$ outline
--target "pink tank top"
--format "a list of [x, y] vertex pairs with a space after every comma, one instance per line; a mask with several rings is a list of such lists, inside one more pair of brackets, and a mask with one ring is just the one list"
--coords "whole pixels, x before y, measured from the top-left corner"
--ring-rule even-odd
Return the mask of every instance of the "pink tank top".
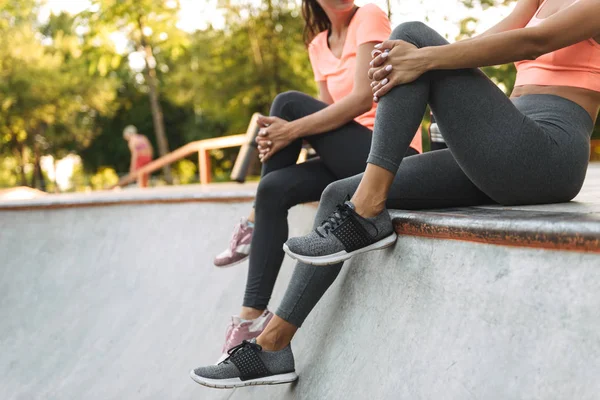
[[137, 138], [136, 136], [136, 141], [134, 145], [135, 149], [138, 151], [142, 151], [148, 149], [148, 146], [145, 140], [138, 136]]
[[[567, 47], [543, 55], [534, 60], [528, 60], [516, 62], [517, 74], [515, 86], [532, 85], [549, 86], [565, 86], [582, 88], [600, 92], [600, 45], [592, 39], [588, 39]], [[544, 19], [537, 18], [546, 1], [544, 1], [526, 27], [538, 26]], [[572, 5], [580, 1], [576, 0]]]

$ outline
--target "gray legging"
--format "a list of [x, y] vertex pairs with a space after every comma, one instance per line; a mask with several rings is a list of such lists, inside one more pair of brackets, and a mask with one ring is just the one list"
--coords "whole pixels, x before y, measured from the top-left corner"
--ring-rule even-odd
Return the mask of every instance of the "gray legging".
[[[589, 142], [594, 122], [582, 107], [561, 97], [549, 95], [531, 95], [510, 100], [478, 69], [449, 71], [433, 71], [425, 74], [413, 83], [397, 86], [381, 99], [378, 108], [371, 151], [368, 162], [394, 172], [396, 176], [389, 193], [388, 208], [416, 209], [479, 205], [493, 202], [507, 205], [548, 203], [569, 201], [578, 193], [584, 181], [589, 155]], [[298, 263], [277, 315], [299, 327], [338, 275], [342, 265], [314, 266]], [[449, 148], [403, 159], [402, 155], [409, 144], [429, 102]], [[354, 193], [363, 176], [359, 175], [330, 184], [322, 195], [315, 223], [323, 221], [345, 197]], [[442, 45], [447, 43], [440, 35], [422, 23], [411, 22], [399, 25], [390, 38], [404, 40], [418, 47]]]
[[[267, 308], [284, 256], [282, 247], [288, 236], [287, 216], [289, 208], [302, 203], [318, 201], [324, 189], [334, 181], [352, 176], [364, 171], [371, 144], [372, 130], [353, 121], [324, 134], [309, 136], [305, 138], [320, 157], [301, 164], [296, 164], [302, 145], [302, 139], [298, 139], [277, 153], [263, 165], [262, 176], [256, 195], [255, 208], [255, 227], [252, 242], [245, 295], [243, 305], [261, 310]], [[276, 96], [269, 114], [290, 121], [312, 114], [328, 106], [326, 104], [300, 92], [289, 91]], [[410, 148], [406, 155], [417, 154], [416, 150]]]

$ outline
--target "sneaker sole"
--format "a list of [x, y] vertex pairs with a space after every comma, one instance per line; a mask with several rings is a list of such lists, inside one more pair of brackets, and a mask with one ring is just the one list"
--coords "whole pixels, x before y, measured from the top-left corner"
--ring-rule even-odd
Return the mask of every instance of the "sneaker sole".
[[249, 380], [243, 381], [238, 378], [222, 379], [212, 379], [201, 377], [195, 374], [192, 369], [190, 376], [193, 380], [201, 385], [208, 387], [222, 389], [229, 389], [248, 386], [263, 385], [271, 385], [291, 383], [298, 379], [298, 375], [294, 372]]
[[249, 255], [246, 257], [232, 263], [223, 265], [218, 265], [214, 264], [215, 267], [220, 268], [227, 268], [235, 266], [242, 263], [247, 260], [249, 259]]
[[392, 233], [391, 235], [378, 241], [366, 247], [350, 252], [343, 251], [329, 255], [323, 256], [306, 256], [297, 254], [291, 251], [285, 243], [283, 246], [284, 252], [294, 259], [310, 265], [321, 266], [336, 264], [347, 260], [356, 255], [368, 252], [370, 251], [383, 249], [394, 245], [397, 239], [397, 233]]

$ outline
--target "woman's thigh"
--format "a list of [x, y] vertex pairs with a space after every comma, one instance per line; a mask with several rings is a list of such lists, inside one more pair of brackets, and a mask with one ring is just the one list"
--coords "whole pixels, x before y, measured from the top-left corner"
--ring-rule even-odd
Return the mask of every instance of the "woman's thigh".
[[336, 177], [337, 179], [341, 179], [355, 175], [359, 173], [364, 172], [371, 145], [372, 134], [371, 130], [353, 121], [334, 130], [318, 135], [307, 137], [307, 140], [315, 150], [323, 162]]
[[303, 163], [294, 165], [274, 171], [262, 178], [257, 191], [257, 197], [255, 203], [257, 215], [257, 220], [265, 213], [270, 216], [275, 215], [280, 211], [287, 210], [296, 205], [319, 200], [323, 191], [328, 185], [336, 180], [335, 176], [331, 172], [318, 157]]
[[[363, 172], [366, 166], [366, 161], [370, 148], [372, 131], [353, 120], [329, 132], [308, 136], [304, 138], [315, 150], [322, 161], [338, 179], [348, 177]], [[276, 97], [271, 110], [271, 115], [276, 115], [289, 121], [296, 120], [315, 113], [322, 110], [329, 105], [301, 92], [290, 91], [281, 94]], [[293, 143], [294, 149], [298, 148], [298, 143]]]

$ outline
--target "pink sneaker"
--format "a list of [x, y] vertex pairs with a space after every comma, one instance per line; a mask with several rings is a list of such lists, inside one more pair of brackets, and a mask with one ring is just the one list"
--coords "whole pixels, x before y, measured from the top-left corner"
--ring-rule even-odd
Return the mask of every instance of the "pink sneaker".
[[273, 316], [272, 312], [265, 310], [261, 316], [253, 320], [244, 320], [243, 322], [239, 316], [232, 316], [232, 320], [226, 332], [226, 340], [222, 349], [222, 354], [217, 363], [218, 364], [227, 358], [230, 355], [226, 352], [233, 347], [241, 344], [243, 340], [250, 340], [259, 336], [263, 331]]
[[235, 226], [231, 241], [228, 249], [227, 249], [214, 258], [214, 265], [217, 267], [230, 267], [245, 261], [249, 256], [251, 243], [253, 232], [253, 228], [249, 226], [247, 219], [242, 218], [239, 224]]

